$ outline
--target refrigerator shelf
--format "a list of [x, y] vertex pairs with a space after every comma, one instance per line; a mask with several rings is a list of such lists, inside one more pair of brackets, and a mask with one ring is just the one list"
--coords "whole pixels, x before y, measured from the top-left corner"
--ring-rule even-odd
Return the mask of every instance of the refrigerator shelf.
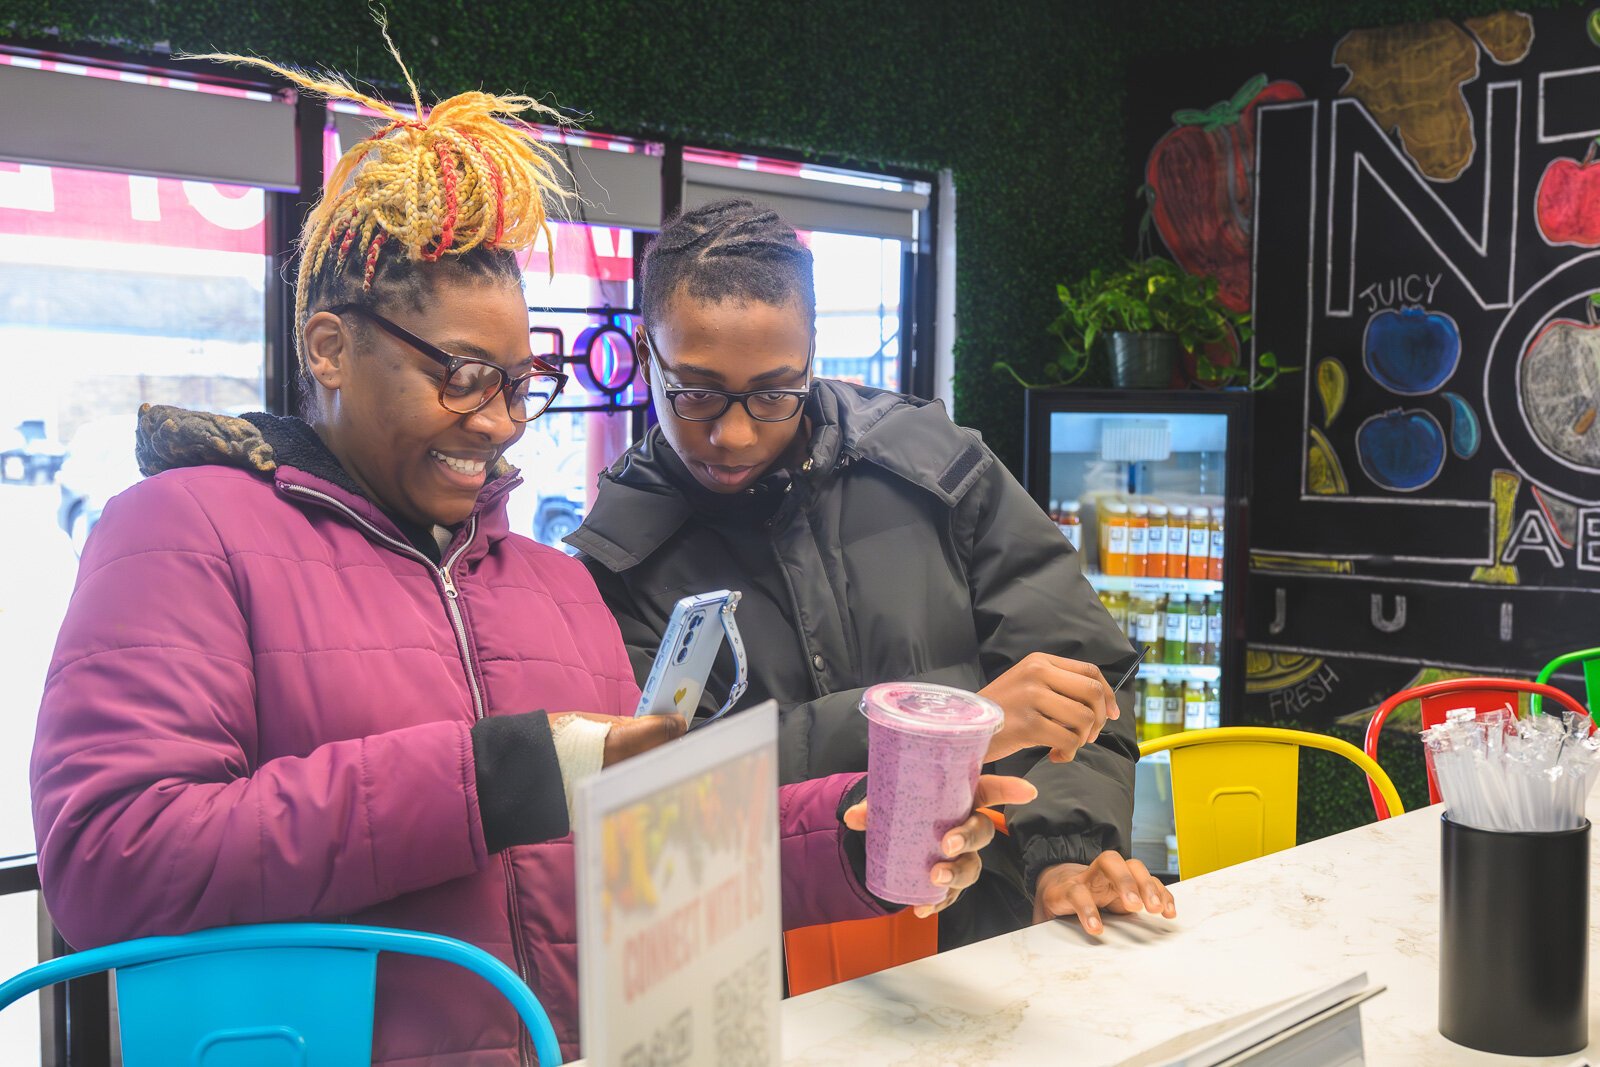
[[1162, 664], [1146, 662], [1140, 666], [1138, 677], [1143, 679], [1174, 680], [1182, 681], [1193, 680], [1205, 682], [1216, 682], [1220, 680], [1222, 667], [1212, 665]]
[[1085, 574], [1092, 587], [1099, 591], [1129, 592], [1138, 594], [1161, 595], [1180, 594], [1194, 596], [1219, 595], [1223, 589], [1223, 582], [1204, 579], [1135, 577], [1104, 575], [1094, 570]]

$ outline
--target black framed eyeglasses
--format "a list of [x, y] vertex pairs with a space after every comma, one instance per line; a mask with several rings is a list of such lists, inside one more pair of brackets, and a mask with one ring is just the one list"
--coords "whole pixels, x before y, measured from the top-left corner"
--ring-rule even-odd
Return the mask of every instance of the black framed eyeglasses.
[[454, 355], [426, 341], [363, 304], [347, 303], [326, 308], [334, 314], [358, 313], [444, 368], [445, 374], [439, 388], [438, 399], [441, 406], [455, 414], [470, 414], [480, 410], [498, 396], [503, 396], [511, 421], [528, 424], [547, 411], [566, 385], [569, 376], [537, 359], [530, 373], [512, 377], [500, 365], [484, 359]]
[[[814, 354], [815, 340], [807, 358], [807, 383], [805, 387], [792, 389], [761, 389], [742, 392], [733, 392], [698, 386], [682, 386], [667, 384], [663, 378], [663, 392], [676, 415], [685, 421], [698, 422], [712, 422], [722, 417], [735, 402], [740, 403], [753, 420], [763, 422], [786, 422], [799, 415], [810, 393], [810, 368]], [[645, 335], [651, 354], [658, 357], [659, 348], [646, 330]], [[657, 367], [662, 366], [657, 358]]]

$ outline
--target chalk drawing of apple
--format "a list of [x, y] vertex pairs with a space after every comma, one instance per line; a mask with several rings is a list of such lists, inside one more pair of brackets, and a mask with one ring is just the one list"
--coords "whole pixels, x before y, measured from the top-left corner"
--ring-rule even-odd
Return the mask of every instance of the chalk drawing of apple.
[[1378, 311], [1368, 321], [1363, 342], [1364, 362], [1369, 375], [1386, 389], [1398, 395], [1417, 396], [1432, 393], [1450, 379], [1458, 367], [1461, 353], [1461, 339], [1458, 327], [1449, 315], [1412, 306]]
[[1546, 451], [1569, 463], [1590, 470], [1600, 470], [1600, 373], [1600, 297], [1591, 297], [1587, 304], [1588, 322], [1558, 317], [1547, 324], [1529, 344], [1519, 368], [1519, 401], [1531, 431]]
[[1366, 419], [1356, 431], [1357, 460], [1369, 478], [1384, 488], [1401, 492], [1411, 492], [1423, 488], [1435, 480], [1441, 471], [1446, 457], [1446, 438], [1440, 423], [1433, 415], [1422, 409], [1395, 409]]
[[1557, 158], [1549, 164], [1541, 177], [1536, 198], [1536, 221], [1542, 236], [1551, 245], [1600, 246], [1600, 161], [1595, 160], [1598, 139], [1590, 144], [1583, 159]]

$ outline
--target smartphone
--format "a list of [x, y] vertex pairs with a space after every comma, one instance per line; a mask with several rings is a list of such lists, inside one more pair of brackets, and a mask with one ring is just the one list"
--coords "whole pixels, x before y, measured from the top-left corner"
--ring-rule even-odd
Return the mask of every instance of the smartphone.
[[736, 591], [721, 590], [682, 598], [676, 604], [664, 633], [650, 673], [643, 687], [636, 716], [676, 714], [691, 722], [694, 718], [717, 655], [732, 623], [732, 616], [742, 594]]

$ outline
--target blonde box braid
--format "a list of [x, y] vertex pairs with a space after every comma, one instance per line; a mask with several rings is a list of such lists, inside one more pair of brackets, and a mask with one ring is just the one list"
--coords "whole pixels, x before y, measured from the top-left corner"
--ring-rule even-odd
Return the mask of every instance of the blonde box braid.
[[301, 234], [296, 295], [297, 341], [309, 316], [309, 293], [314, 279], [360, 266], [363, 291], [370, 293], [384, 248], [398, 249], [383, 258], [429, 263], [479, 250], [515, 253], [532, 249], [542, 234], [549, 244], [547, 202], [558, 205], [575, 196], [561, 179], [570, 177], [559, 157], [521, 116], [531, 112], [562, 123], [560, 114], [528, 96], [465, 92], [425, 109], [416, 86], [389, 36], [384, 18], [376, 17], [385, 42], [405, 78], [418, 117], [410, 118], [383, 100], [357, 90], [343, 75], [308, 73], [244, 55], [212, 54], [187, 57], [251, 65], [269, 70], [312, 94], [362, 104], [387, 118], [389, 123], [342, 154]]

